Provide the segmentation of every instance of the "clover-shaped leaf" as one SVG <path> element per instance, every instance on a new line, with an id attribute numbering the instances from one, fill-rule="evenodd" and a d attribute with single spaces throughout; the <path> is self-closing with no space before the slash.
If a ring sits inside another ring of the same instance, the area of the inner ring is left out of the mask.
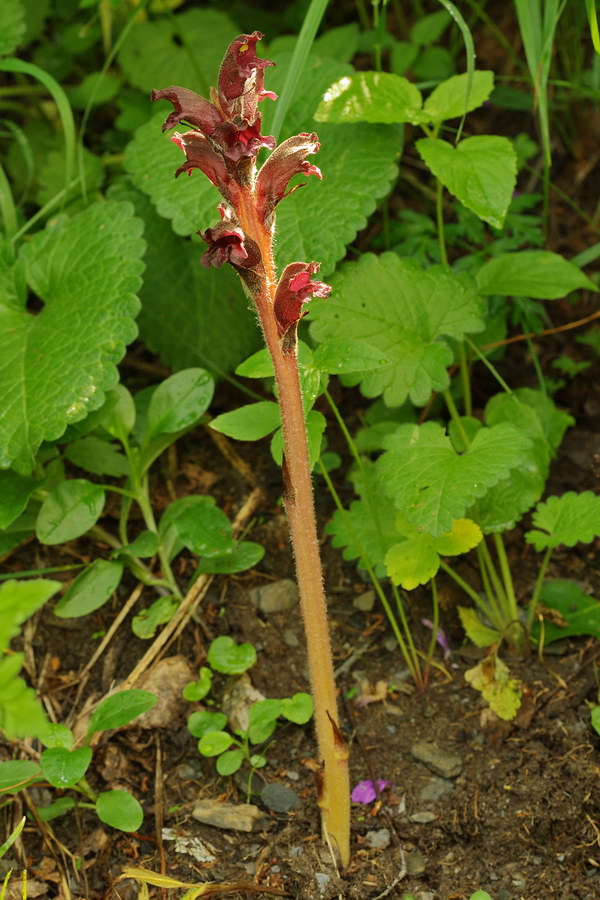
<path id="1" fill-rule="evenodd" d="M 18 299 L 1 300 L 2 324 L 0 331 L 0 380 L 3 390 L 3 401 L 0 410 L 0 468 L 12 466 L 23 474 L 32 470 L 34 455 L 43 441 L 59 439 L 69 423 L 77 422 L 102 405 L 105 393 L 119 381 L 116 365 L 124 355 L 125 347 L 138 334 L 134 321 L 140 305 L 134 293 L 139 287 L 145 243 L 141 240 L 142 222 L 132 216 L 132 205 L 113 202 L 97 202 L 72 219 L 59 217 L 53 225 L 36 234 L 22 250 L 16 265 L 20 272 L 24 267 L 29 288 L 43 303 L 43 308 L 35 315 L 26 308 L 26 291 L 18 292 Z M 0 256 L 0 279 L 10 274 L 10 264 Z"/>
<path id="2" fill-rule="evenodd" d="M 600 534 L 600 497 L 589 490 L 582 493 L 568 492 L 559 497 L 551 496 L 544 502 L 538 504 L 532 518 L 536 529 L 526 533 L 525 538 L 528 543 L 532 543 L 538 551 L 548 548 L 554 548 L 562 544 L 571 547 L 579 542 L 588 543 Z"/>
<path id="3" fill-rule="evenodd" d="M 437 537 L 451 530 L 453 519 L 462 518 L 468 508 L 492 486 L 506 477 L 509 471 L 520 464 L 522 453 L 531 443 L 527 437 L 508 423 L 500 423 L 490 428 L 481 428 L 467 451 L 458 455 L 440 425 L 427 423 L 423 426 L 403 425 L 383 441 L 388 450 L 376 462 L 382 488 L 408 520 L 430 534 Z"/>
<path id="4" fill-rule="evenodd" d="M 256 651 L 253 645 L 249 643 L 236 644 L 230 636 L 224 635 L 213 640 L 209 648 L 207 657 L 210 665 L 215 671 L 231 675 L 240 675 L 256 663 Z"/>
<path id="5" fill-rule="evenodd" d="M 406 590 L 411 590 L 419 585 L 427 583 L 438 572 L 441 556 L 454 556 L 467 552 L 479 543 L 483 536 L 479 526 L 469 519 L 453 520 L 451 530 L 436 538 L 419 530 L 417 526 L 407 521 L 401 514 L 396 520 L 396 528 L 406 539 L 392 546 L 385 555 L 385 562 L 387 573 L 395 585 L 400 585 Z"/>

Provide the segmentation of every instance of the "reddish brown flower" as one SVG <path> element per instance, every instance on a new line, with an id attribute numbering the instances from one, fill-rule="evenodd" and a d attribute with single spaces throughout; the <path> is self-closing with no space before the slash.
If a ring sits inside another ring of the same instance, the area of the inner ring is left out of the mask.
<path id="1" fill-rule="evenodd" d="M 286 140 L 277 146 L 260 170 L 256 183 L 257 208 L 264 223 L 270 226 L 276 205 L 286 196 L 301 185 L 297 185 L 288 192 L 289 182 L 294 175 L 299 174 L 309 175 L 313 174 L 322 180 L 322 173 L 318 167 L 309 163 L 306 158 L 318 151 L 320 147 L 316 133 L 302 133 Z"/>
<path id="2" fill-rule="evenodd" d="M 279 333 L 281 337 L 285 336 L 291 327 L 296 325 L 302 317 L 307 314 L 307 310 L 303 310 L 303 304 L 310 301 L 313 296 L 324 299 L 328 297 L 332 290 L 330 286 L 322 282 L 312 280 L 312 275 L 319 271 L 320 265 L 316 263 L 295 262 L 287 266 L 282 275 L 278 284 L 274 301 L 274 309 Z"/>

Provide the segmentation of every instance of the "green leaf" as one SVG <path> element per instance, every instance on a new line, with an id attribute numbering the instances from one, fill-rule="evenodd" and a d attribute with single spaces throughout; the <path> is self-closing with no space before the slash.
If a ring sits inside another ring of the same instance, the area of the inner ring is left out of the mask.
<path id="1" fill-rule="evenodd" d="M 467 518 L 453 521 L 451 531 L 436 537 L 423 532 L 400 516 L 396 521 L 397 530 L 405 537 L 404 541 L 396 544 L 388 550 L 384 560 L 387 572 L 393 583 L 401 586 L 406 590 L 412 590 L 419 585 L 427 583 L 438 572 L 441 556 L 453 556 L 467 552 L 479 544 L 483 537 L 479 526 Z"/>
<path id="2" fill-rule="evenodd" d="M 406 78 L 392 73 L 368 71 L 344 76 L 327 89 L 313 117 L 319 122 L 329 122 L 343 124 L 362 122 L 387 124 L 409 122 L 418 123 L 423 99 L 418 88 Z"/>
<path id="3" fill-rule="evenodd" d="M 83 747 L 73 750 L 57 747 L 48 749 L 41 754 L 40 761 L 43 776 L 55 787 L 63 789 L 72 787 L 85 775 L 92 758 L 92 750 L 88 747 Z"/>
<path id="4" fill-rule="evenodd" d="M 57 723 L 48 723 L 43 733 L 39 735 L 40 742 L 47 748 L 56 748 L 71 749 L 74 741 L 74 737 L 71 729 L 64 725 Z"/>
<path id="5" fill-rule="evenodd" d="M 410 31 L 410 39 L 413 44 L 419 45 L 428 45 L 438 41 L 452 20 L 448 11 L 442 9 L 431 14 L 420 16 Z"/>
<path id="6" fill-rule="evenodd" d="M 193 682 L 189 682 L 183 690 L 183 697 L 189 702 L 199 702 L 211 691 L 213 674 L 210 668 L 202 666 L 199 671 L 199 677 L 197 681 Z M 220 724 L 219 728 L 223 727 Z"/>
<path id="7" fill-rule="evenodd" d="M 540 299 L 559 299 L 579 288 L 598 291 L 598 287 L 585 274 L 580 268 L 558 254 L 543 250 L 521 250 L 516 252 L 501 254 L 486 262 L 476 273 L 477 284 L 481 294 L 526 297 Z"/>
<path id="8" fill-rule="evenodd" d="M 85 109 L 89 105 L 93 107 L 109 102 L 117 95 L 121 87 L 121 79 L 110 72 L 99 71 L 87 74 L 79 84 L 67 91 L 67 95 L 72 105 L 78 109 Z"/>
<path id="9" fill-rule="evenodd" d="M 96 805 L 96 812 L 100 820 L 104 823 L 125 832 L 138 831 L 143 821 L 143 810 L 137 799 L 127 792 L 122 790 L 112 790 L 98 794 Z"/>
<path id="10" fill-rule="evenodd" d="M 390 360 L 390 364 L 352 376 L 351 384 L 360 382 L 362 393 L 368 397 L 382 396 L 389 407 L 402 405 L 408 397 L 417 405 L 425 405 L 433 390 L 443 391 L 449 384 L 447 369 L 452 363 L 453 353 L 445 338 L 451 337 L 460 340 L 467 334 L 483 330 L 482 305 L 469 280 L 440 266 L 433 266 L 426 271 L 391 252 L 380 255 L 364 254 L 358 262 L 344 264 L 332 280 L 334 292 L 327 302 L 311 306 L 311 334 L 318 341 L 340 338 L 364 341 L 370 348 L 375 347 Z"/>
<path id="11" fill-rule="evenodd" d="M 63 586 L 60 582 L 44 579 L 36 579 L 34 580 L 8 580 L 0 583 L 0 608 L 2 612 L 0 619 L 0 650 L 5 650 L 11 641 L 19 632 L 19 626 L 57 592 Z"/>
<path id="12" fill-rule="evenodd" d="M 244 541 L 235 543 L 230 553 L 205 558 L 201 559 L 196 570 L 197 573 L 230 574 L 241 572 L 255 567 L 263 558 L 265 551 L 264 547 L 254 542 Z"/>
<path id="13" fill-rule="evenodd" d="M 487 648 L 497 643 L 501 638 L 500 633 L 496 630 L 483 624 L 476 609 L 458 606 L 458 610 L 462 625 L 468 638 L 478 647 Z"/>
<path id="14" fill-rule="evenodd" d="M 237 749 L 226 751 L 219 756 L 216 761 L 216 769 L 219 774 L 224 777 L 231 775 L 238 771 L 243 763 L 244 757 L 243 751 L 238 748 Z"/>
<path id="15" fill-rule="evenodd" d="M 222 731 L 215 731 L 211 730 L 203 734 L 198 743 L 198 749 L 201 755 L 209 757 L 218 756 L 229 748 L 235 739 L 229 733 Z"/>
<path id="16" fill-rule="evenodd" d="M 0 57 L 13 53 L 15 49 L 20 43 L 25 31 L 26 26 L 24 9 L 20 0 L 2 0 L 0 7 Z"/>
<path id="17" fill-rule="evenodd" d="M 207 497 L 202 499 L 209 501 L 188 506 L 182 508 L 173 520 L 173 526 L 183 545 L 193 552 L 201 556 L 218 556 L 233 549 L 232 526 L 226 514 L 214 505 L 212 498 Z"/>
<path id="18" fill-rule="evenodd" d="M 102 487 L 84 479 L 72 479 L 58 484 L 45 499 L 39 512 L 36 525 L 36 536 L 43 544 L 54 545 L 65 542 L 82 535 L 94 525 L 101 515 L 104 507 L 105 493 Z"/>
<path id="19" fill-rule="evenodd" d="M 76 618 L 89 614 L 104 605 L 110 598 L 116 589 L 123 573 L 123 563 L 119 561 L 109 561 L 97 559 L 80 574 L 72 582 L 64 595 L 56 604 L 53 611 L 55 615 L 61 618 Z"/>
<path id="20" fill-rule="evenodd" d="M 134 427 L 136 416 L 136 410 L 134 400 L 131 394 L 123 384 L 117 384 L 113 390 L 108 392 L 106 403 L 100 412 L 100 421 L 104 429 L 112 436 L 118 438 L 122 443 Z"/>
<path id="21" fill-rule="evenodd" d="M 125 556 L 141 558 L 148 558 L 154 556 L 158 550 L 158 536 L 154 531 L 143 530 L 135 539 L 132 543 L 125 545 L 119 550 L 114 552 L 120 556 Z"/>
<path id="22" fill-rule="evenodd" d="M 536 643 L 542 641 L 544 645 L 567 637 L 587 635 L 600 639 L 600 604 L 597 599 L 585 592 L 575 581 L 558 579 L 544 584 L 540 593 L 541 613 L 544 617 L 543 630 L 537 617 L 532 626 L 532 636 Z M 559 615 L 547 614 L 549 610 Z"/>
<path id="23" fill-rule="evenodd" d="M 435 123 L 456 118 L 481 106 L 491 95 L 494 84 L 494 76 L 492 71 L 477 70 L 472 73 L 472 81 L 467 73 L 454 76 L 444 81 L 435 88 L 424 103 L 423 113 L 427 114 L 427 121 Z"/>
<path id="24" fill-rule="evenodd" d="M 462 140 L 456 147 L 440 139 L 424 138 L 417 141 L 415 146 L 428 167 L 444 186 L 478 217 L 496 228 L 502 229 L 516 183 L 517 166 L 514 147 L 508 138 L 496 136 L 476 136 Z"/>
<path id="25" fill-rule="evenodd" d="M 281 421 L 278 404 L 272 401 L 259 401 L 220 415 L 211 420 L 210 427 L 230 437 L 240 440 L 258 440 L 266 436 L 279 427 Z"/>
<path id="26" fill-rule="evenodd" d="M 249 643 L 236 644 L 231 637 L 224 635 L 212 640 L 207 656 L 208 662 L 213 670 L 230 675 L 241 675 L 256 663 L 256 651 L 253 645 Z"/>
<path id="27" fill-rule="evenodd" d="M 360 34 L 359 27 L 355 21 L 348 24 L 328 29 L 316 39 L 313 45 L 313 52 L 320 57 L 330 57 L 340 62 L 350 62 L 357 52 Z"/>
<path id="28" fill-rule="evenodd" d="M 38 764 L 32 761 L 26 760 L 13 760 L 0 762 L 0 793 L 16 793 L 40 775 L 40 768 Z"/>
<path id="29" fill-rule="evenodd" d="M 148 640 L 154 636 L 159 626 L 170 621 L 179 605 L 179 601 L 173 596 L 159 597 L 148 607 L 135 616 L 132 621 L 132 632 L 139 638 L 143 640 Z"/>
<path id="30" fill-rule="evenodd" d="M 24 680 L 17 676 L 23 665 L 24 657 L 23 653 L 16 653 L 0 659 L 0 730 L 10 740 L 18 737 L 37 736 L 45 731 L 48 723 L 42 707 L 33 690 L 27 686 Z"/>
<path id="31" fill-rule="evenodd" d="M 134 719 L 155 706 L 157 702 L 157 697 L 149 691 L 138 689 L 131 689 L 117 692 L 104 699 L 96 708 L 89 722 L 88 731 L 89 736 L 96 732 L 118 728 L 128 724 Z"/>
<path id="32" fill-rule="evenodd" d="M 214 393 L 214 381 L 211 375 L 202 368 L 191 368 L 180 371 L 164 380 L 153 392 L 148 409 L 145 438 L 146 442 L 160 434 L 172 434 L 188 428 L 195 424 L 208 409 Z"/>
<path id="33" fill-rule="evenodd" d="M 0 378 L 4 396 L 11 398 L 0 424 L 0 468 L 12 466 L 27 474 L 34 465 L 34 456 L 42 441 L 59 439 L 68 424 L 81 420 L 91 411 L 103 405 L 105 394 L 119 380 L 116 365 L 124 355 L 125 347 L 137 334 L 134 320 L 140 305 L 133 292 L 139 288 L 144 244 L 140 237 L 142 222 L 133 217 L 131 205 L 112 202 L 98 202 L 70 220 L 60 217 L 49 227 L 35 234 L 21 251 L 30 288 L 43 302 L 44 308 L 34 316 L 23 305 L 4 307 L 0 344 Z"/>
<path id="34" fill-rule="evenodd" d="M 562 544 L 571 547 L 580 542 L 589 543 L 600 534 L 600 497 L 589 491 L 581 493 L 568 492 L 559 497 L 551 496 L 544 502 L 538 504 L 532 516 L 533 524 L 537 530 L 528 531 L 525 535 L 526 542 L 533 544 L 538 551 L 548 548 L 554 548 Z"/>
<path id="35" fill-rule="evenodd" d="M 64 152 L 60 150 L 52 150 L 46 154 L 39 170 L 38 179 L 38 188 L 35 195 L 36 201 L 40 206 L 49 202 L 55 197 L 57 193 L 65 188 L 65 165 Z M 82 153 L 83 168 L 86 190 L 91 194 L 99 190 L 104 182 L 105 172 L 101 159 L 84 147 Z M 72 209 L 76 211 L 85 206 L 81 194 L 81 184 L 74 184 L 66 191 L 65 204 L 72 204 Z"/>
<path id="36" fill-rule="evenodd" d="M 281 715 L 288 720 L 297 724 L 302 725 L 307 723 L 313 715 L 314 705 L 311 695 L 304 692 L 299 692 L 288 698 L 281 699 Z"/>
<path id="37" fill-rule="evenodd" d="M 323 372 L 336 375 L 367 371 L 389 365 L 391 361 L 375 347 L 359 340 L 348 338 L 332 338 L 319 345 L 314 354 L 314 365 Z"/>
<path id="38" fill-rule="evenodd" d="M 521 682 L 517 679 L 512 679 L 505 663 L 497 657 L 492 656 L 486 658 L 476 666 L 465 672 L 465 680 L 474 688 L 479 691 L 499 718 L 509 722 L 515 717 L 521 704 Z"/>
<path id="39" fill-rule="evenodd" d="M 73 442 L 66 447 L 64 453 L 65 458 L 79 467 L 96 475 L 106 475 L 114 477 L 120 477 L 129 474 L 130 469 L 128 460 L 118 449 L 116 445 L 92 435 Z"/>
<path id="40" fill-rule="evenodd" d="M 235 370 L 235 374 L 241 376 L 251 378 L 267 378 L 274 377 L 274 370 L 273 363 L 267 348 L 266 347 L 253 354 L 237 366 Z"/>
<path id="41" fill-rule="evenodd" d="M 471 895 L 470 900 L 493 900 L 487 892 L 482 890 L 478 890 L 473 894 Z"/>
<path id="42" fill-rule="evenodd" d="M 175 15 L 137 23 L 124 43 L 118 55 L 119 62 L 130 84 L 147 93 L 154 88 L 162 88 L 172 84 L 190 86 L 208 98 L 208 85 L 216 83 L 216 77 L 225 49 L 239 30 L 226 14 L 217 10 L 192 9 Z"/>
<path id="43" fill-rule="evenodd" d="M 188 730 L 195 738 L 201 738 L 211 731 L 220 731 L 227 725 L 227 716 L 222 713 L 212 712 L 208 710 L 200 710 L 192 713 L 188 718 L 187 723 Z"/>
<path id="44" fill-rule="evenodd" d="M 453 519 L 462 518 L 468 508 L 492 486 L 507 476 L 509 471 L 520 464 L 523 450 L 530 446 L 529 439 L 508 423 L 501 423 L 490 428 L 482 428 L 475 437 L 469 449 L 459 456 L 440 426 L 434 423 L 427 423 L 423 426 L 403 425 L 392 435 L 385 439 L 387 450 L 376 462 L 382 488 L 408 520 L 431 535 L 438 536 L 451 530 Z"/>
<path id="45" fill-rule="evenodd" d="M 281 701 L 277 699 L 265 699 L 254 703 L 250 708 L 248 715 L 248 735 L 251 743 L 256 744 L 262 743 L 270 738 L 276 727 L 278 717 L 281 715 L 282 707 Z"/>
<path id="46" fill-rule="evenodd" d="M 597 733 L 600 734 L 600 706 L 594 706 L 591 711 L 591 722 L 592 726 Z"/>
<path id="47" fill-rule="evenodd" d="M 32 494 L 41 483 L 39 480 L 8 471 L 0 472 L 0 529 L 5 529 L 18 518 L 25 509 Z"/>
<path id="48" fill-rule="evenodd" d="M 37 806 L 36 811 L 42 821 L 47 822 L 59 817 L 75 807 L 76 803 L 73 797 L 65 797 L 58 798 L 48 805 L 43 807 Z"/>

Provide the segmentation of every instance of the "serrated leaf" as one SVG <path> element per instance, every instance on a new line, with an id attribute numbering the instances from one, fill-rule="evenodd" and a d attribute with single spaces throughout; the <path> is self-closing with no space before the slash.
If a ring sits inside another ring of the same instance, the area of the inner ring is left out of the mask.
<path id="1" fill-rule="evenodd" d="M 31 290 L 45 303 L 38 315 L 32 315 L 24 308 L 4 308 L 0 341 L 0 376 L 4 399 L 0 413 L 0 468 L 12 465 L 25 474 L 32 469 L 34 455 L 43 440 L 57 440 L 69 423 L 78 421 L 103 404 L 105 392 L 118 382 L 117 364 L 125 353 L 125 346 L 137 335 L 134 320 L 140 305 L 133 292 L 139 288 L 144 243 L 141 239 L 142 222 L 133 217 L 131 205 L 112 202 L 98 202 L 70 220 L 61 219 L 34 236 L 21 252 Z"/>
<path id="2" fill-rule="evenodd" d="M 97 559 L 80 574 L 70 585 L 63 597 L 59 599 L 53 610 L 54 614 L 61 618 L 74 618 L 89 614 L 104 605 L 110 598 L 120 582 L 124 567 L 122 562 Z"/>
<path id="3" fill-rule="evenodd" d="M 100 793 L 97 798 L 96 805 L 96 812 L 100 820 L 104 823 L 125 832 L 138 831 L 143 821 L 143 810 L 137 799 L 125 791 L 117 789 Z"/>
<path id="4" fill-rule="evenodd" d="M 25 509 L 32 494 L 42 482 L 34 478 L 23 476 L 11 471 L 0 472 L 0 529 L 5 529 L 20 516 Z"/>
<path id="5" fill-rule="evenodd" d="M 492 92 L 494 84 L 494 77 L 493 72 L 485 70 L 477 70 L 472 73 L 472 77 L 470 81 L 468 73 L 454 76 L 444 81 L 435 88 L 424 103 L 423 113 L 428 115 L 426 121 L 437 123 L 459 117 L 479 107 L 488 99 Z"/>
<path id="6" fill-rule="evenodd" d="M 272 401 L 258 401 L 220 415 L 211 420 L 210 427 L 235 439 L 248 441 L 261 439 L 279 427 L 281 421 L 278 404 Z"/>
<path id="7" fill-rule="evenodd" d="M 568 492 L 559 497 L 551 496 L 544 502 L 538 504 L 532 516 L 533 525 L 539 530 L 532 530 L 525 534 L 526 541 L 533 544 L 538 551 L 548 548 L 554 548 L 562 544 L 569 547 L 575 546 L 578 542 L 589 543 L 600 534 L 600 497 L 589 490 L 582 493 Z"/>
<path id="8" fill-rule="evenodd" d="M 395 585 L 400 585 L 406 590 L 412 590 L 419 585 L 427 583 L 438 572 L 441 556 L 453 556 L 467 552 L 479 544 L 483 537 L 479 526 L 468 519 L 455 520 L 450 531 L 437 537 L 419 531 L 417 527 L 401 516 L 396 518 L 396 528 L 406 539 L 393 545 L 387 552 L 384 560 L 387 573 Z"/>
<path id="9" fill-rule="evenodd" d="M 25 32 L 26 25 L 24 8 L 20 0 L 2 0 L 0 7 L 0 56 L 4 56 L 12 53 L 19 44 Z"/>
<path id="10" fill-rule="evenodd" d="M 314 365 L 323 372 L 336 375 L 368 371 L 372 369 L 377 369 L 389 364 L 390 360 L 381 351 L 365 342 L 349 338 L 332 338 L 319 345 L 314 354 Z"/>
<path id="11" fill-rule="evenodd" d="M 88 747 L 83 747 L 73 750 L 57 747 L 47 749 L 41 754 L 40 761 L 44 778 L 55 787 L 63 789 L 73 787 L 85 774 L 92 758 L 92 750 Z"/>
<path id="12" fill-rule="evenodd" d="M 98 732 L 118 728 L 128 724 L 133 720 L 156 705 L 158 698 L 151 692 L 139 689 L 119 691 L 105 698 L 95 709 L 89 722 L 88 729 L 88 735 Z"/>
<path id="13" fill-rule="evenodd" d="M 102 513 L 105 501 L 105 491 L 101 486 L 84 479 L 70 479 L 57 485 L 45 499 L 40 509 L 36 524 L 36 536 L 43 544 L 54 545 L 66 542 L 82 535 L 94 525 Z"/>
<path id="14" fill-rule="evenodd" d="M 484 659 L 480 664 L 465 672 L 465 679 L 473 688 L 480 691 L 492 710 L 501 719 L 508 721 L 514 718 L 521 704 L 521 682 L 517 679 L 512 679 L 507 666 L 501 659 L 492 656 Z"/>
<path id="15" fill-rule="evenodd" d="M 481 294 L 526 297 L 540 299 L 559 299 L 579 288 L 598 291 L 596 284 L 588 278 L 580 268 L 559 254 L 542 250 L 523 250 L 515 252 L 502 254 L 486 262 L 476 273 L 477 284 Z"/>
<path id="16" fill-rule="evenodd" d="M 217 10 L 201 9 L 192 9 L 168 18 L 159 18 L 152 21 L 138 22 L 119 52 L 118 60 L 130 84 L 145 92 L 175 84 L 191 88 L 208 97 L 208 85 L 216 83 L 218 71 L 225 49 L 240 30 L 226 14 Z M 198 83 L 200 77 L 205 83 Z"/>
<path id="17" fill-rule="evenodd" d="M 369 398 L 382 395 L 388 407 L 400 406 L 408 397 L 417 405 L 426 404 L 433 390 L 444 390 L 449 384 L 447 370 L 454 356 L 444 337 L 462 338 L 483 328 L 481 302 L 468 280 L 440 266 L 433 266 L 426 271 L 392 253 L 384 253 L 380 257 L 365 253 L 358 262 L 343 265 L 332 279 L 334 291 L 327 301 L 310 307 L 311 333 L 318 342 L 337 337 L 363 341 L 381 351 L 390 361 L 389 365 L 357 375 L 356 382 L 360 381 L 362 393 Z"/>
<path id="18" fill-rule="evenodd" d="M 343 124 L 362 122 L 387 124 L 409 122 L 418 123 L 423 99 L 418 88 L 406 78 L 392 73 L 368 71 L 343 76 L 328 87 L 314 115 L 316 121 Z"/>
<path id="19" fill-rule="evenodd" d="M 600 602 L 594 597 L 584 592 L 578 583 L 568 580 L 558 579 L 544 584 L 540 593 L 539 601 L 540 607 L 538 611 L 543 617 L 543 633 L 540 620 L 536 617 L 532 626 L 532 637 L 537 642 L 543 641 L 544 645 L 566 637 L 588 635 L 600 639 Z"/>
<path id="20" fill-rule="evenodd" d="M 475 136 L 463 140 L 456 147 L 445 141 L 435 138 L 424 138 L 417 141 L 415 146 L 428 167 L 444 186 L 468 208 L 480 218 L 496 228 L 502 228 L 515 188 L 517 171 L 516 154 L 512 143 L 508 138 L 496 136 Z"/>
<path id="21" fill-rule="evenodd" d="M 36 194 L 36 202 L 41 206 L 50 201 L 65 187 L 65 164 L 64 151 L 60 149 L 51 151 L 46 155 L 37 175 L 38 187 Z M 92 195 L 99 190 L 103 183 L 105 175 L 105 169 L 100 158 L 83 147 L 82 157 L 86 191 Z M 66 194 L 65 204 L 75 203 L 76 208 L 82 207 L 85 202 L 82 197 L 82 188 L 80 183 L 69 188 Z"/>
<path id="22" fill-rule="evenodd" d="M 129 462 L 123 453 L 119 451 L 118 446 L 93 435 L 89 435 L 71 443 L 65 448 L 64 457 L 79 467 L 93 474 L 117 477 L 128 475 L 130 471 Z"/>
<path id="23" fill-rule="evenodd" d="M 507 476 L 508 472 L 520 464 L 523 450 L 531 445 L 527 437 L 507 423 L 481 429 L 466 452 L 458 456 L 441 427 L 433 422 L 421 426 L 403 425 L 384 441 L 388 449 L 377 461 L 376 466 L 382 488 L 408 520 L 435 537 L 451 530 L 452 519 L 462 518 L 468 508 L 492 486 Z"/>
<path id="24" fill-rule="evenodd" d="M 497 643 L 502 638 L 499 631 L 483 624 L 476 609 L 458 606 L 460 620 L 467 636 L 477 647 L 489 647 Z"/>
<path id="25" fill-rule="evenodd" d="M 5 650 L 11 641 L 19 632 L 19 626 L 58 591 L 62 586 L 60 582 L 44 579 L 36 579 L 34 580 L 7 580 L 0 584 L 0 608 L 2 612 L 0 619 L 0 651 Z"/>

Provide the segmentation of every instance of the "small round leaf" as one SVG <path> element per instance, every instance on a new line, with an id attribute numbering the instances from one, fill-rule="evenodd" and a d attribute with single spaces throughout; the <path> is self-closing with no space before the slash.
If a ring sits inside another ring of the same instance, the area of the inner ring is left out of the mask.
<path id="1" fill-rule="evenodd" d="M 236 644 L 230 636 L 221 636 L 212 641 L 208 653 L 208 661 L 213 670 L 230 675 L 241 675 L 256 663 L 256 651 L 253 645 L 249 643 Z"/>
<path id="2" fill-rule="evenodd" d="M 59 747 L 46 749 L 41 755 L 40 760 L 43 776 L 55 787 L 64 789 L 74 786 L 85 774 L 92 758 L 92 750 L 88 747 L 82 747 L 75 750 L 71 750 Z"/>
<path id="3" fill-rule="evenodd" d="M 228 733 L 223 731 L 210 731 L 203 735 L 198 744 L 198 749 L 201 755 L 209 757 L 218 756 L 229 748 L 235 739 Z"/>
<path id="4" fill-rule="evenodd" d="M 105 493 L 102 487 L 84 479 L 72 479 L 58 484 L 45 499 L 40 510 L 36 524 L 36 536 L 43 544 L 54 545 L 66 542 L 82 535 L 94 525 L 101 515 L 105 500 Z"/>
<path id="5" fill-rule="evenodd" d="M 175 373 L 160 384 L 153 393 L 148 409 L 146 442 L 160 434 L 172 434 L 189 427 L 199 420 L 209 407 L 214 391 L 214 380 L 208 372 L 200 368 L 190 368 Z"/>
<path id="6" fill-rule="evenodd" d="M 187 723 L 188 730 L 195 738 L 201 738 L 206 734 L 212 731 L 220 731 L 227 725 L 227 716 L 222 713 L 212 712 L 208 710 L 201 710 L 193 712 L 188 718 Z"/>
<path id="7" fill-rule="evenodd" d="M 128 792 L 121 790 L 111 790 L 98 795 L 96 803 L 96 811 L 100 820 L 106 824 L 123 831 L 128 832 L 138 831 L 143 821 L 143 810 L 138 801 Z"/>
<path id="8" fill-rule="evenodd" d="M 222 776 L 226 776 L 231 775 L 238 771 L 243 762 L 244 756 L 241 749 L 236 749 L 223 752 L 216 761 L 216 768 L 218 773 Z"/>

